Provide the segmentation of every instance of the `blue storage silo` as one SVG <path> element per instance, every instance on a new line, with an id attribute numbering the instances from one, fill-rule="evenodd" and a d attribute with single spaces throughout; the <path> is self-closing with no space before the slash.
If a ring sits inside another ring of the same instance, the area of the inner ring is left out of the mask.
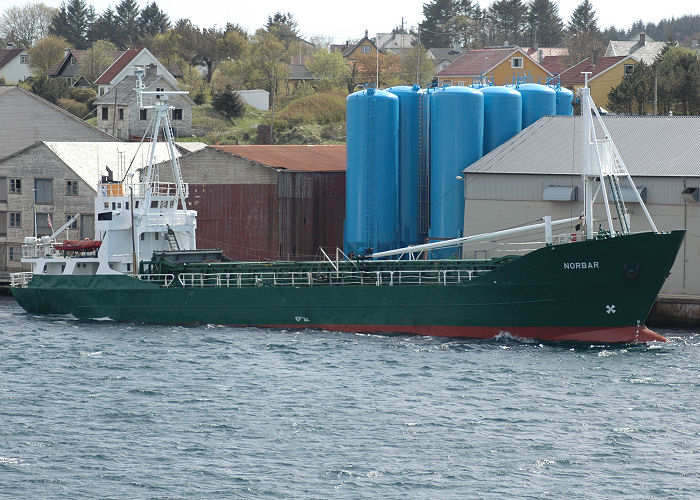
<path id="1" fill-rule="evenodd" d="M 482 87 L 481 91 L 484 96 L 484 139 L 483 154 L 485 155 L 520 132 L 522 128 L 522 99 L 521 94 L 512 88 L 501 86 Z"/>
<path id="2" fill-rule="evenodd" d="M 377 252 L 398 247 L 397 229 L 398 223 L 398 192 L 397 188 L 398 156 L 399 98 L 391 93 L 371 88 L 348 95 L 346 102 L 347 133 L 346 138 L 346 215 L 344 231 L 344 248 L 346 253 L 362 254 L 370 248 Z"/>
<path id="3" fill-rule="evenodd" d="M 522 95 L 522 128 L 524 129 L 539 119 L 544 116 L 556 114 L 556 93 L 552 88 L 545 85 L 530 83 L 517 85 L 516 90 Z"/>
<path id="4" fill-rule="evenodd" d="M 436 240 L 460 237 L 463 233 L 464 217 L 464 186 L 460 172 L 482 156 L 484 125 L 483 119 L 484 107 L 484 96 L 481 91 L 467 87 L 447 87 L 431 93 L 430 107 L 430 239 Z M 454 248 L 431 253 L 434 257 L 443 258 L 456 254 Z"/>
<path id="5" fill-rule="evenodd" d="M 559 86 L 555 87 L 556 97 L 556 115 L 573 116 L 573 92 L 566 88 Z"/>
<path id="6" fill-rule="evenodd" d="M 399 97 L 399 132 L 398 213 L 399 245 L 404 246 L 417 244 L 423 242 L 427 234 L 421 234 L 421 207 L 419 203 L 421 196 L 421 188 L 427 185 L 427 170 L 424 163 L 423 153 L 426 147 L 427 135 L 427 94 L 420 91 L 420 86 L 398 86 L 385 89 Z"/>

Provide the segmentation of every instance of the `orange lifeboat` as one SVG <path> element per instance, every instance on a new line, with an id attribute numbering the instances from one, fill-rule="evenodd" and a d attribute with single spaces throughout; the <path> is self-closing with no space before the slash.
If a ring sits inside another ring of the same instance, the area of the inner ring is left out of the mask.
<path id="1" fill-rule="evenodd" d="M 99 240 L 83 239 L 85 240 L 66 240 L 61 243 L 54 244 L 54 249 L 61 251 L 84 252 L 88 252 L 95 251 L 100 248 L 102 242 Z"/>

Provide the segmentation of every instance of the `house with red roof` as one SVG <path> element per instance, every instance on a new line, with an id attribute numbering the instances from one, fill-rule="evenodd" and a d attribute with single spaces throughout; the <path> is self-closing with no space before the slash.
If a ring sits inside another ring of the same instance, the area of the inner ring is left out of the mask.
<path id="1" fill-rule="evenodd" d="M 591 96 L 598 107 L 609 108 L 608 93 L 621 82 L 625 75 L 633 71 L 638 63 L 638 59 L 633 56 L 598 57 L 595 52 L 591 57 L 587 58 L 560 74 L 561 85 L 570 89 L 576 94 L 577 90 L 584 86 L 584 72 L 588 72 L 588 85 L 591 90 Z"/>
<path id="2" fill-rule="evenodd" d="M 33 75 L 29 64 L 29 55 L 27 50 L 22 48 L 16 48 L 13 43 L 8 43 L 6 49 L 0 49 L 0 78 L 4 79 L 6 84 L 22 82 Z"/>
<path id="3" fill-rule="evenodd" d="M 468 50 L 448 66 L 437 74 L 438 83 L 461 86 L 470 85 L 485 78 L 497 85 L 502 85 L 513 83 L 517 79 L 525 77 L 530 81 L 544 83 L 552 76 L 550 72 L 528 55 L 524 49 L 516 46 L 503 47 Z"/>
<path id="4" fill-rule="evenodd" d="M 134 74 L 134 68 L 139 67 L 144 68 L 153 67 L 156 75 L 162 76 L 171 86 L 177 88 L 177 81 L 174 75 L 146 48 L 140 49 L 130 49 L 125 51 L 116 59 L 114 63 L 101 74 L 94 83 L 98 86 L 98 96 L 103 96 L 113 87 L 126 77 Z"/>

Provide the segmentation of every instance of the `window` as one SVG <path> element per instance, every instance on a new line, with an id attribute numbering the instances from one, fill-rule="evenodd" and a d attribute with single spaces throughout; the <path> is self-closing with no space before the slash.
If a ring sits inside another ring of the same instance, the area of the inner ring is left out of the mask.
<path id="1" fill-rule="evenodd" d="M 635 66 L 634 64 L 625 64 L 624 67 L 624 73 L 625 75 L 630 74 L 634 72 Z"/>
<path id="2" fill-rule="evenodd" d="M 159 234 L 161 233 L 155 232 L 154 234 L 154 238 L 155 240 L 159 240 Z"/>
<path id="3" fill-rule="evenodd" d="M 156 92 L 163 92 L 164 90 L 164 88 L 156 88 Z M 156 99 L 160 99 L 161 95 L 157 94 L 156 95 Z"/>
<path id="4" fill-rule="evenodd" d="M 363 45 L 362 48 L 362 52 L 363 54 L 367 54 L 371 53 L 371 46 L 367 45 Z"/>
<path id="5" fill-rule="evenodd" d="M 142 120 L 147 120 L 147 110 L 145 109 L 141 109 L 140 111 L 140 115 L 139 119 Z"/>
<path id="6" fill-rule="evenodd" d="M 36 218 L 37 236 L 52 235 L 53 231 L 50 224 L 51 218 L 51 213 L 36 213 Z"/>
<path id="7" fill-rule="evenodd" d="M 35 203 L 44 205 L 53 204 L 53 179 L 35 179 L 34 181 L 35 187 Z"/>
<path id="8" fill-rule="evenodd" d="M 172 119 L 175 120 L 182 120 L 183 118 L 183 110 L 181 109 L 173 109 L 172 114 Z"/>
<path id="9" fill-rule="evenodd" d="M 514 68 L 523 68 L 523 58 L 521 57 L 513 57 L 511 60 L 511 67 Z"/>
<path id="10" fill-rule="evenodd" d="M 73 66 L 75 66 L 77 63 L 75 58 L 73 57 L 71 57 L 70 64 Z"/>
<path id="11" fill-rule="evenodd" d="M 9 193 L 16 194 L 21 194 L 21 179 L 10 179 L 9 182 Z"/>
<path id="12" fill-rule="evenodd" d="M 30 56 L 22 54 L 24 55 L 20 55 L 20 64 L 28 64 L 29 57 Z"/>
<path id="13" fill-rule="evenodd" d="M 66 180 L 66 193 L 65 191 L 66 196 L 78 196 L 78 181 L 76 180 Z"/>
<path id="14" fill-rule="evenodd" d="M 78 229 L 77 221 L 77 217 L 68 228 L 67 226 L 67 229 L 71 229 L 75 230 Z M 65 217 L 65 223 L 66 223 L 76 214 L 66 214 Z"/>
<path id="15" fill-rule="evenodd" d="M 123 120 L 124 118 L 124 110 L 123 108 L 119 108 L 118 111 L 118 118 L 119 120 Z"/>
<path id="16" fill-rule="evenodd" d="M 464 86 L 465 82 L 463 81 L 458 81 L 458 86 Z"/>
<path id="17" fill-rule="evenodd" d="M 103 106 L 101 111 L 102 119 L 103 120 L 108 120 L 108 108 L 104 106 Z"/>
<path id="18" fill-rule="evenodd" d="M 143 241 L 145 240 L 145 233 L 141 233 L 140 236 L 140 240 Z"/>
<path id="19" fill-rule="evenodd" d="M 15 212 L 10 212 L 9 217 L 9 227 L 17 227 L 15 228 L 21 227 L 21 213 Z"/>
<path id="20" fill-rule="evenodd" d="M 105 91 L 105 89 L 100 87 L 99 92 L 100 97 L 104 95 Z"/>
<path id="21" fill-rule="evenodd" d="M 15 246 L 10 246 L 9 249 L 9 260 L 12 261 L 21 261 L 21 247 Z"/>

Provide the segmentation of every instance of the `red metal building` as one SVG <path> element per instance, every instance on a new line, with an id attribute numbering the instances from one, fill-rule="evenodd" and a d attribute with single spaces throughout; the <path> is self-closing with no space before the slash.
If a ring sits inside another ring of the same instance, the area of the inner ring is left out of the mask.
<path id="1" fill-rule="evenodd" d="M 343 247 L 343 226 L 345 215 L 345 176 L 346 146 L 260 146 L 212 146 L 185 156 L 180 159 L 184 179 L 191 186 L 187 205 L 198 212 L 197 240 L 200 248 L 222 248 L 227 256 L 237 260 L 294 260 L 313 259 L 322 247 L 330 254 Z"/>

